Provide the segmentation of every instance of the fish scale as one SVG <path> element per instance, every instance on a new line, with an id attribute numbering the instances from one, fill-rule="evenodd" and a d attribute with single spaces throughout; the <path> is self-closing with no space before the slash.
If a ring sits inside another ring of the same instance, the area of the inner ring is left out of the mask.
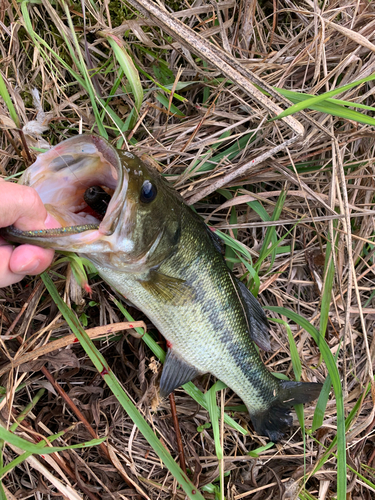
<path id="1" fill-rule="evenodd" d="M 117 151 L 102 138 L 92 135 L 84 135 L 68 139 L 39 157 L 23 176 L 22 182 L 36 189 L 48 211 L 58 215 L 64 227 L 50 230 L 21 231 L 14 228 L 7 228 L 2 235 L 12 241 L 27 242 L 59 250 L 75 251 L 94 263 L 101 277 L 142 310 L 167 339 L 168 351 L 160 381 L 160 394 L 165 396 L 178 387 L 204 373 L 211 373 L 230 387 L 245 403 L 256 431 L 274 441 L 279 440 L 292 422 L 290 411 L 291 406 L 312 401 L 318 397 L 323 384 L 279 380 L 267 370 L 254 344 L 265 350 L 270 350 L 268 321 L 260 305 L 244 284 L 240 282 L 226 266 L 217 237 L 207 228 L 202 219 L 187 206 L 181 197 L 155 170 L 148 167 L 129 152 Z M 106 209 L 95 217 L 95 206 L 84 192 L 93 187 L 107 187 L 113 194 Z M 87 213 L 87 207 L 93 211 L 94 215 Z M 67 163 L 60 158 L 69 158 Z"/>

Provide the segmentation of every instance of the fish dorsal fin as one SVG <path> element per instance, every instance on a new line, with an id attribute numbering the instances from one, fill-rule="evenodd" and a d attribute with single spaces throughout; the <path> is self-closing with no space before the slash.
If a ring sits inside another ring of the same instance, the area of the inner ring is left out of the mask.
<path id="1" fill-rule="evenodd" d="M 177 388 L 192 380 L 201 373 L 189 364 L 171 350 L 169 348 L 165 361 L 160 381 L 160 393 L 161 397 L 166 397 Z"/>
<path id="2" fill-rule="evenodd" d="M 219 237 L 205 224 L 206 231 L 212 242 L 216 250 L 222 255 L 224 255 L 225 251 L 223 240 Z"/>
<path id="3" fill-rule="evenodd" d="M 271 351 L 269 328 L 269 324 L 265 314 L 261 306 L 257 300 L 243 283 L 232 275 L 231 276 L 233 280 L 235 280 L 236 287 L 239 293 L 239 297 L 247 320 L 250 338 L 264 351 Z"/>
<path id="4" fill-rule="evenodd" d="M 138 281 L 142 287 L 159 300 L 164 302 L 164 303 L 177 306 L 182 305 L 194 299 L 195 295 L 194 290 L 189 286 L 188 286 L 184 280 L 166 275 L 156 270 L 151 270 L 146 279 Z"/>

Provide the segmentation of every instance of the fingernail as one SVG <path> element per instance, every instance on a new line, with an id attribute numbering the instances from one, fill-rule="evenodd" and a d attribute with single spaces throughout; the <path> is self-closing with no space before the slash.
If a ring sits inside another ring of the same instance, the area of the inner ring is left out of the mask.
<path id="1" fill-rule="evenodd" d="M 16 272 L 18 274 L 28 274 L 32 273 L 37 270 L 41 263 L 39 259 L 37 259 L 20 266 L 19 269 L 17 271 L 13 271 Z"/>
<path id="2" fill-rule="evenodd" d="M 60 224 L 48 213 L 47 217 L 45 221 L 45 226 L 48 230 L 49 229 L 60 227 Z"/>

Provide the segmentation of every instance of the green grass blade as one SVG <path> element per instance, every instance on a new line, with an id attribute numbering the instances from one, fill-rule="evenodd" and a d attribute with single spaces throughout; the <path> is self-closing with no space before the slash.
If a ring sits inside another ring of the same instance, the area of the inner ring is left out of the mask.
<path id="1" fill-rule="evenodd" d="M 348 84 L 341 87 L 338 87 L 332 90 L 311 98 L 305 100 L 292 106 L 285 110 L 276 117 L 271 119 L 270 121 L 283 118 L 315 105 L 324 101 L 328 98 L 330 98 L 336 95 L 351 89 L 364 83 L 375 80 L 375 73 L 369 76 Z"/>
<path id="2" fill-rule="evenodd" d="M 297 106 L 305 101 L 305 106 L 304 107 L 328 114 L 357 122 L 375 126 L 375 119 L 371 117 L 347 108 L 348 107 L 353 107 L 374 112 L 375 108 L 374 107 L 358 103 L 327 97 L 317 100 L 316 99 L 322 96 L 313 96 L 313 95 L 281 88 L 273 87 L 277 92 L 286 97 Z M 268 121 L 272 121 L 288 115 L 290 110 L 296 108 L 292 106 L 282 113 Z M 345 86 L 333 91 L 333 95 L 345 91 Z M 257 85 L 254 85 L 265 95 L 270 97 L 269 93 Z M 364 79 L 348 85 L 355 86 L 359 83 L 363 83 Z M 225 80 L 221 78 L 214 79 L 219 84 Z M 294 113 L 301 110 L 298 109 L 291 112 Z M 372 80 L 374 77 L 370 75 L 369 79 Z M 226 80 L 228 84 L 231 80 Z M 326 94 L 322 94 L 324 97 Z"/>
<path id="3" fill-rule="evenodd" d="M 125 392 L 104 358 L 95 346 L 84 330 L 76 317 L 61 298 L 51 278 L 45 272 L 41 276 L 48 291 L 58 307 L 70 327 L 95 366 L 105 381 L 124 409 L 158 456 L 181 486 L 190 500 L 204 500 L 203 496 L 197 491 L 195 487 L 183 472 L 149 426 Z"/>
<path id="4" fill-rule="evenodd" d="M 45 63 L 49 65 L 52 73 L 56 74 L 60 73 L 54 64 L 53 64 L 51 56 L 57 60 L 76 80 L 84 89 L 85 87 L 85 82 L 80 76 L 77 72 L 76 72 L 54 51 L 51 48 L 33 29 L 32 23 L 27 9 L 28 1 L 26 0 L 21 3 L 21 9 L 26 30 L 30 36 L 33 42 L 40 52 L 42 56 Z M 43 49 L 45 48 L 48 52 L 48 53 Z"/>
<path id="5" fill-rule="evenodd" d="M 292 331 L 290 327 L 283 319 L 273 318 L 269 321 L 278 323 L 283 325 L 286 329 L 288 337 L 289 344 L 292 363 L 294 374 L 297 381 L 301 380 L 302 371 L 302 367 L 300 359 L 295 341 L 293 335 Z"/>
<path id="6" fill-rule="evenodd" d="M 62 4 L 64 8 L 65 14 L 67 18 L 71 33 L 78 56 L 75 60 L 77 66 L 80 70 L 82 74 L 86 84 L 86 89 L 89 95 L 93 112 L 95 117 L 96 124 L 98 128 L 100 135 L 106 139 L 108 139 L 108 135 L 101 119 L 99 110 L 97 106 L 97 100 L 99 96 L 97 96 L 84 59 L 76 33 L 73 22 L 71 18 L 70 11 L 68 5 L 62 0 Z M 61 31 L 61 35 L 63 36 L 68 47 L 70 47 L 70 44 L 65 35 L 63 31 Z"/>
<path id="7" fill-rule="evenodd" d="M 314 413 L 312 427 L 312 431 L 315 432 L 319 428 L 320 428 L 323 423 L 325 410 L 328 402 L 329 396 L 331 389 L 332 382 L 331 381 L 331 377 L 328 375 L 323 385 L 323 387 L 319 396 Z"/>
<path id="8" fill-rule="evenodd" d="M 2 438 L 0 441 L 1 450 L 0 467 L 0 480 L 11 470 L 18 465 L 33 453 L 27 452 L 17 457 L 9 463 L 4 468 L 3 461 L 3 452 L 5 443 Z M 45 393 L 45 389 L 40 389 L 29 404 L 20 412 L 15 421 L 10 428 L 10 432 L 14 433 L 19 425 L 19 423 L 23 421 L 26 416 L 34 407 L 43 395 Z M 46 446 L 46 441 L 42 441 L 36 445 L 39 447 Z M 1 498 L 2 483 L 0 481 L 0 500 Z M 62 432 L 57 436 L 59 437 L 65 432 Z"/>
<path id="9" fill-rule="evenodd" d="M 7 475 L 11 470 L 18 466 L 23 462 L 30 456 L 34 453 L 29 452 L 25 452 L 14 459 L 5 466 L 0 468 L 0 477 L 1 479 Z M 46 443 L 47 442 L 41 441 L 38 443 L 34 445 L 39 448 L 44 450 Z M 40 454 L 45 454 L 42 452 L 40 452 Z"/>
<path id="10" fill-rule="evenodd" d="M 250 456 L 254 458 L 258 458 L 263 452 L 273 447 L 274 445 L 274 443 L 270 442 L 265 445 L 258 448 L 247 453 Z"/>
<path id="11" fill-rule="evenodd" d="M 327 449 L 324 453 L 320 458 L 317 464 L 316 464 L 312 473 L 313 474 L 320 470 L 324 465 L 333 455 L 337 460 L 337 454 L 332 451 L 335 447 L 337 443 L 337 436 L 334 437 L 330 445 L 326 447 L 313 436 L 311 436 L 321 447 Z M 351 411 L 345 421 L 345 429 L 349 430 L 353 421 L 355 417 L 362 405 L 362 397 L 360 397 Z M 371 383 L 369 383 L 364 394 L 365 398 L 371 390 Z M 360 477 L 362 476 L 355 470 L 348 465 L 347 464 L 348 469 Z M 369 482 L 366 478 L 365 482 L 370 485 L 369 486 L 373 487 L 373 483 Z"/>
<path id="12" fill-rule="evenodd" d="M 2 481 L 0 481 L 0 500 L 7 500 L 8 498 L 4 490 L 2 483 Z"/>
<path id="13" fill-rule="evenodd" d="M 237 140 L 230 146 L 226 149 L 222 151 L 203 164 L 199 166 L 198 172 L 202 173 L 213 170 L 225 157 L 228 161 L 232 161 L 238 154 L 242 152 L 245 147 L 256 139 L 256 134 L 254 133 L 252 134 L 247 134 Z M 198 160 L 192 167 L 192 171 L 199 164 L 202 160 Z M 221 146 L 223 143 L 218 143 L 216 147 Z M 215 145 L 211 146 L 212 149 Z"/>
<path id="14" fill-rule="evenodd" d="M 123 45 L 121 40 L 114 36 L 108 36 L 107 39 L 121 68 L 123 71 L 131 87 L 134 98 L 135 107 L 139 111 L 141 107 L 143 100 L 144 95 L 143 90 L 139 76 L 138 72 L 134 64 L 132 59 L 126 51 Z"/>
<path id="15" fill-rule="evenodd" d="M 286 329 L 288 337 L 289 344 L 292 363 L 294 375 L 296 380 L 299 381 L 301 380 L 302 370 L 302 366 L 292 331 L 290 327 L 284 320 L 276 318 L 272 318 L 270 321 L 278 323 L 283 325 Z M 302 404 L 298 404 L 300 405 L 295 405 L 295 410 L 304 436 L 305 427 L 304 416 L 304 409 Z"/>
<path id="16" fill-rule="evenodd" d="M 209 389 L 205 395 L 206 400 L 211 421 L 214 437 L 216 455 L 219 460 L 223 459 L 223 452 L 220 440 L 219 415 L 217 411 L 216 398 L 216 393 L 217 391 L 216 386 L 217 382 Z"/>
<path id="17" fill-rule="evenodd" d="M 135 329 L 142 339 L 151 350 L 158 358 L 162 363 L 164 363 L 166 355 L 165 351 L 159 345 L 152 337 L 148 332 L 145 332 L 143 328 L 137 327 Z M 126 319 L 130 322 L 134 321 L 134 319 L 121 303 L 113 297 L 113 300 Z"/>
<path id="18" fill-rule="evenodd" d="M 349 465 L 348 464 L 348 469 L 352 472 L 361 480 L 366 484 L 371 487 L 373 491 L 373 495 L 375 495 L 375 484 L 368 480 L 368 478 L 367 478 L 361 474 L 359 472 Z"/>
<path id="19" fill-rule="evenodd" d="M 5 477 L 11 470 L 19 465 L 34 453 L 29 452 L 25 452 L 14 459 L 5 466 L 0 468 L 0 478 Z M 55 435 L 47 437 L 45 441 L 41 441 L 35 444 L 35 447 L 39 448 L 43 451 L 37 452 L 41 455 L 45 455 L 45 449 L 47 446 L 47 442 L 52 442 L 65 434 L 65 430 Z"/>
<path id="20" fill-rule="evenodd" d="M 40 389 L 29 404 L 20 412 L 16 419 L 16 422 L 13 423 L 10 428 L 11 432 L 15 432 L 20 423 L 34 407 L 45 393 L 45 389 Z"/>
<path id="21" fill-rule="evenodd" d="M 258 259 L 254 267 L 257 272 L 259 272 L 261 266 L 266 257 L 271 253 L 272 257 L 271 261 L 270 266 L 271 267 L 276 257 L 277 238 L 276 235 L 276 226 L 270 226 L 267 230 L 259 255 Z M 271 220 L 275 221 L 279 219 L 283 208 L 286 197 L 286 194 L 283 190 L 278 199 L 273 212 Z M 273 244 L 270 251 L 269 247 L 271 240 Z"/>
<path id="22" fill-rule="evenodd" d="M 247 270 L 247 274 L 243 276 L 249 275 L 251 280 L 252 286 L 250 287 L 248 286 L 252 294 L 256 297 L 258 296 L 260 285 L 260 279 L 258 274 L 250 263 L 246 260 L 239 254 L 237 254 L 239 260 L 243 263 Z M 241 282 L 243 279 L 243 277 L 241 277 Z"/>
<path id="23" fill-rule="evenodd" d="M 330 308 L 332 288 L 335 271 L 332 253 L 333 249 L 330 241 L 328 239 L 327 243 L 324 272 L 325 279 L 324 282 L 321 303 L 320 326 L 320 333 L 324 338 L 327 327 Z M 318 399 L 314 414 L 312 428 L 314 432 L 317 429 L 322 425 L 325 411 L 328 401 L 331 388 L 331 377 L 328 375 Z M 339 349 L 338 350 L 335 357 L 335 363 L 337 360 Z M 334 227 L 338 224 L 334 221 Z"/>
<path id="24" fill-rule="evenodd" d="M 50 67 L 50 71 L 54 74 L 59 74 L 58 70 L 52 61 L 55 59 L 68 71 L 81 87 L 89 93 L 89 89 L 85 80 L 63 59 L 36 33 L 34 31 L 28 11 L 27 6 L 28 2 L 24 1 L 21 5 L 22 12 L 26 30 L 32 39 L 34 44 L 38 49 L 46 65 Z M 123 131 L 127 130 L 125 124 L 111 108 L 104 102 L 100 99 L 96 100 L 104 109 L 103 113 L 98 120 L 100 128 L 104 119 L 105 113 L 107 113 L 119 131 Z M 74 62 L 75 60 L 80 68 L 80 61 L 75 57 L 75 53 L 70 44 L 67 45 Z M 106 132 L 104 129 L 104 137 L 108 137 Z M 91 85 L 90 81 L 89 88 Z"/>
<path id="25" fill-rule="evenodd" d="M 270 215 L 268 213 L 261 203 L 259 201 L 255 200 L 256 201 L 247 202 L 247 205 L 251 207 L 251 209 L 255 211 L 263 221 L 270 221 L 271 219 Z"/>
<path id="26" fill-rule="evenodd" d="M 34 444 L 7 430 L 2 426 L 0 424 L 0 438 L 9 443 L 17 447 L 33 454 L 49 454 L 70 449 L 77 449 L 89 447 L 98 445 L 102 443 L 107 438 L 94 439 L 90 441 L 74 445 L 67 446 L 61 447 L 50 447 L 46 448 L 41 452 L 39 444 Z"/>
<path id="27" fill-rule="evenodd" d="M 298 404 L 294 406 L 294 408 L 300 425 L 304 443 L 304 452 L 305 450 L 305 425 L 304 412 L 304 408 L 303 404 Z"/>
<path id="28" fill-rule="evenodd" d="M 135 64 L 137 70 L 141 73 L 152 82 L 156 85 L 157 89 L 158 89 L 162 90 L 170 95 L 173 84 L 169 85 L 163 85 L 158 82 L 150 75 L 140 67 L 139 66 Z M 176 90 L 184 89 L 185 87 L 198 82 L 178 82 L 177 87 L 176 85 Z M 174 93 L 172 97 L 182 102 L 186 102 L 188 100 L 176 93 Z M 156 88 L 150 88 L 147 90 L 151 91 L 156 90 Z"/>
<path id="29" fill-rule="evenodd" d="M 327 327 L 330 308 L 333 282 L 335 271 L 333 256 L 334 246 L 333 248 L 331 242 L 328 238 L 327 242 L 324 271 L 324 276 L 325 276 L 322 294 L 321 304 L 320 321 L 320 332 L 323 337 L 325 337 Z M 337 221 L 334 221 L 334 227 L 337 226 Z M 338 235 L 336 233 L 336 245 Z"/>
<path id="30" fill-rule="evenodd" d="M 318 399 L 314 413 L 312 427 L 312 431 L 317 430 L 323 424 L 324 416 L 325 411 L 329 397 L 330 392 L 332 383 L 330 375 L 328 374 L 327 378 L 324 383 L 320 394 Z M 335 361 L 337 364 L 337 361 L 340 349 L 340 344 L 335 356 Z"/>
<path id="31" fill-rule="evenodd" d="M 155 96 L 159 103 L 163 105 L 168 111 L 169 108 L 170 113 L 172 113 L 182 118 L 186 117 L 185 116 L 173 103 L 170 104 L 168 98 L 159 92 L 155 94 Z"/>
<path id="32" fill-rule="evenodd" d="M 309 94 L 301 92 L 298 92 L 276 87 L 273 88 L 294 103 L 301 102 L 311 98 L 316 97 L 312 94 Z M 345 106 L 348 107 L 353 107 L 370 111 L 375 112 L 375 107 L 354 102 L 337 99 L 332 98 L 328 98 L 324 103 L 329 103 L 337 105 L 339 107 Z"/>
<path id="33" fill-rule="evenodd" d="M 0 71 L 0 95 L 4 101 L 5 104 L 9 112 L 10 116 L 17 127 L 20 128 L 20 122 L 16 111 L 10 96 L 7 89 L 5 82 L 1 73 Z"/>
<path id="34" fill-rule="evenodd" d="M 315 105 L 310 105 L 308 108 L 321 112 L 349 120 L 355 121 L 358 123 L 362 123 L 375 126 L 375 119 L 369 116 L 347 108 L 346 106 L 356 107 L 359 108 L 374 112 L 375 108 L 370 106 L 358 104 L 347 101 L 328 98 L 323 103 L 319 103 Z M 286 97 L 295 104 L 307 101 L 307 100 L 316 97 L 310 94 L 306 94 L 278 88 L 275 88 L 278 92 Z"/>
<path id="35" fill-rule="evenodd" d="M 252 280 L 251 291 L 256 298 L 260 285 L 260 279 L 257 272 L 256 272 L 252 263 L 252 257 L 248 250 L 235 239 L 217 229 L 213 228 L 216 235 L 220 237 L 225 242 L 226 248 L 228 247 L 232 248 L 239 261 L 241 261 L 245 266 Z"/>
<path id="36" fill-rule="evenodd" d="M 265 308 L 278 314 L 286 316 L 306 330 L 313 338 L 317 344 L 324 360 L 331 378 L 335 395 L 337 410 L 337 496 L 337 500 L 346 500 L 346 452 L 345 423 L 343 397 L 342 388 L 339 374 L 335 360 L 324 338 L 315 327 L 304 318 L 292 311 L 282 307 L 269 306 Z"/>
<path id="37" fill-rule="evenodd" d="M 58 253 L 66 256 L 56 261 L 55 264 L 66 262 L 69 263 L 74 277 L 78 284 L 83 288 L 87 290 L 88 284 L 88 280 L 87 273 L 92 274 L 97 274 L 96 268 L 93 265 L 89 260 L 83 257 L 78 257 L 78 255 L 72 252 L 59 251 Z"/>
<path id="38" fill-rule="evenodd" d="M 252 257 L 244 245 L 243 245 L 238 241 L 230 236 L 217 229 L 213 228 L 215 233 L 215 235 L 219 236 L 223 240 L 225 244 L 230 246 L 237 252 L 241 254 L 247 259 L 251 262 L 252 262 Z"/>
<path id="39" fill-rule="evenodd" d="M 79 85 L 89 94 L 98 129 L 103 137 L 109 138 L 103 124 L 97 105 L 98 100 L 85 64 L 70 16 L 69 9 L 63 4 L 68 11 L 67 17 L 79 57 L 77 57 L 73 48 L 62 29 L 59 33 L 63 38 L 70 55 L 77 68 L 81 71 L 83 78 L 62 58 L 35 32 L 30 18 L 27 6 L 29 2 L 26 0 L 21 3 L 21 9 L 26 30 L 32 39 L 34 44 L 38 49 L 46 65 L 50 67 L 50 71 L 54 74 L 60 73 L 54 64 L 52 59 L 55 59 L 74 77 Z"/>

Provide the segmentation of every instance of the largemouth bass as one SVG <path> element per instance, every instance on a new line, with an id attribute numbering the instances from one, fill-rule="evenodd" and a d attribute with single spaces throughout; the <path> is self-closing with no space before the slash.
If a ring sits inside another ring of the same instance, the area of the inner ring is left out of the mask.
<path id="1" fill-rule="evenodd" d="M 290 410 L 293 405 L 312 401 L 317 398 L 322 384 L 279 380 L 267 370 L 254 345 L 270 350 L 268 321 L 260 305 L 247 288 L 226 266 L 217 237 L 185 203 L 178 193 L 155 170 L 148 167 L 131 153 L 116 150 L 102 138 L 92 135 L 83 135 L 66 140 L 40 156 L 34 164 L 26 170 L 21 182 L 36 189 L 47 209 L 63 225 L 60 229 L 22 232 L 14 228 L 6 228 L 7 238 L 20 242 L 27 242 L 57 250 L 74 251 L 92 261 L 102 278 L 143 311 L 167 340 L 168 351 L 160 381 L 160 392 L 163 397 L 200 374 L 210 373 L 228 385 L 246 404 L 255 430 L 273 441 L 279 440 L 292 421 Z"/>

